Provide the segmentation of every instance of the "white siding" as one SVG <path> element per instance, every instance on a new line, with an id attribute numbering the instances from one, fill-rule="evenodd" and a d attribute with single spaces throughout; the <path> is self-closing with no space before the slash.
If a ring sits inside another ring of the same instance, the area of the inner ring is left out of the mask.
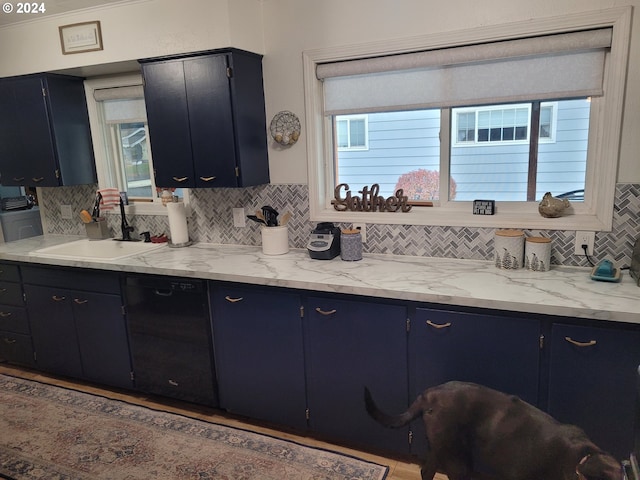
<path id="1" fill-rule="evenodd" d="M 382 196 L 393 195 L 399 175 L 418 169 L 439 170 L 439 144 L 440 116 L 437 110 L 369 114 L 369 149 L 365 151 L 339 151 L 338 183 L 347 183 L 355 193 L 367 184 L 379 183 Z M 457 185 L 456 200 L 467 201 L 481 198 L 508 201 L 526 201 L 528 152 L 528 144 L 452 146 L 451 159 L 451 175 Z M 564 192 L 584 188 L 587 140 L 589 119 L 589 104 L 583 100 L 559 102 L 554 141 L 542 142 L 539 146 L 537 200 L 548 190 L 556 195 Z"/>

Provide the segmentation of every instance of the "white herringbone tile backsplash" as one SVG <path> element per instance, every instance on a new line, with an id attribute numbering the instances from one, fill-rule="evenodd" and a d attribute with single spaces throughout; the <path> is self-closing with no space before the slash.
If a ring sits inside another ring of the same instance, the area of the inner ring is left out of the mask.
<path id="1" fill-rule="evenodd" d="M 195 189 L 190 191 L 191 212 L 188 221 L 190 239 L 197 242 L 252 245 L 260 245 L 259 226 L 250 220 L 244 228 L 234 227 L 231 208 L 244 207 L 247 213 L 269 204 L 281 212 L 289 211 L 293 214 L 289 226 L 289 239 L 291 248 L 305 248 L 310 232 L 316 225 L 309 220 L 308 191 L 307 185 L 266 185 L 241 189 Z M 404 225 L 368 224 L 364 253 L 377 253 L 489 260 L 493 259 L 493 228 L 440 227 Z M 616 191 L 612 232 L 600 232 L 596 234 L 595 250 L 598 259 L 609 256 L 621 265 L 629 265 L 633 243 L 640 235 L 640 184 L 618 184 Z M 84 234 L 84 226 L 76 214 L 72 220 L 61 219 L 59 204 L 71 205 L 74 213 L 91 206 L 97 185 L 69 187 L 41 188 L 39 201 L 45 220 L 43 227 L 45 234 Z M 575 231 L 531 230 L 526 235 L 542 235 L 550 237 L 553 243 L 551 264 L 588 266 L 586 258 L 573 255 Z M 137 234 L 147 230 L 154 234 L 169 233 L 167 216 L 138 215 L 127 219 Z M 116 236 L 119 230 L 120 216 L 115 214 L 109 217 L 109 226 Z"/>

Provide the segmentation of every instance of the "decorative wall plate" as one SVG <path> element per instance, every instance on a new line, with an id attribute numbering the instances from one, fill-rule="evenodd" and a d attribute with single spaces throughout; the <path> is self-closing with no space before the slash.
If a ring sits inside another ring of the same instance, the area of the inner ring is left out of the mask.
<path id="1" fill-rule="evenodd" d="M 281 111 L 274 116 L 270 124 L 270 133 L 273 139 L 279 144 L 285 146 L 290 146 L 296 143 L 300 135 L 300 121 L 296 115 L 289 111 Z"/>

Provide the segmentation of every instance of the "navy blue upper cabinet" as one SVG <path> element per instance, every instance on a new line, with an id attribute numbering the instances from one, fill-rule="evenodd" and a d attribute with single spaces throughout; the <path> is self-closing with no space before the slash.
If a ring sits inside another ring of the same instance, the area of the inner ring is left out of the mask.
<path id="1" fill-rule="evenodd" d="M 146 105 L 156 184 L 160 187 L 244 187 L 269 183 L 269 179 L 262 67 L 262 56 L 233 48 L 184 56 L 141 60 Z"/>
<path id="2" fill-rule="evenodd" d="M 82 78 L 50 74 L 32 75 L 0 79 L 0 184 L 5 185 L 18 185 L 52 187 L 96 183 L 96 177 L 94 157 Z"/>

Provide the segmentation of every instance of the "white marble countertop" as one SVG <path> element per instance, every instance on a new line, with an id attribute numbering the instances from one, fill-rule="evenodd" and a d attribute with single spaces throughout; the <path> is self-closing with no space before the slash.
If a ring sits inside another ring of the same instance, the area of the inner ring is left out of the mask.
<path id="1" fill-rule="evenodd" d="M 287 254 L 275 256 L 264 255 L 259 247 L 197 243 L 185 248 L 162 247 L 151 252 L 110 262 L 47 258 L 36 254 L 35 250 L 83 238 L 75 236 L 46 235 L 0 245 L 0 260 L 5 260 L 126 272 L 169 275 L 284 287 L 325 292 L 334 292 L 441 304 L 626 322 L 640 324 L 640 290 L 625 270 L 621 283 L 600 282 L 589 279 L 590 269 L 577 267 L 554 267 L 549 272 L 511 271 L 497 269 L 491 261 L 367 254 L 359 262 L 344 262 L 339 257 L 326 261 L 310 259 L 306 250 L 292 250 Z"/>

